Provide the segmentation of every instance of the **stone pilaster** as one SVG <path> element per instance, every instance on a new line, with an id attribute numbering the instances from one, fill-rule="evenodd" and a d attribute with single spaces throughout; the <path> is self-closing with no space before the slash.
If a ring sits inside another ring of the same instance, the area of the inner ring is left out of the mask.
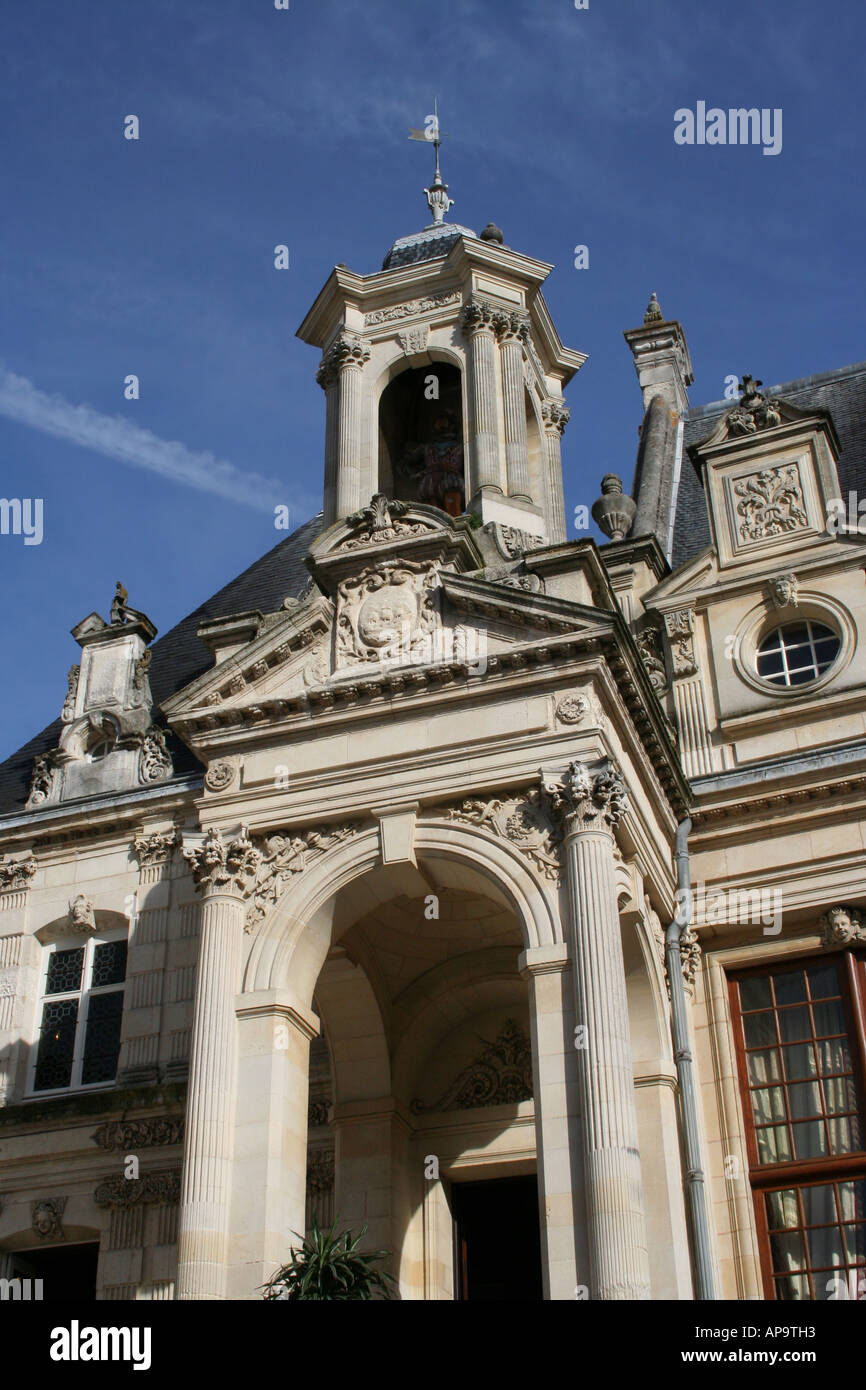
<path id="1" fill-rule="evenodd" d="M 627 805 L 627 793 L 619 770 L 609 760 L 592 770 L 578 762 L 571 763 L 561 778 L 545 788 L 563 819 L 563 851 L 571 913 L 570 929 L 575 981 L 575 1040 L 581 1091 L 591 1298 L 609 1300 L 649 1299 L 649 1271 L 625 976 L 617 900 L 613 831 Z"/>
<path id="2" fill-rule="evenodd" d="M 548 400 L 542 405 L 542 415 L 544 426 L 544 436 L 546 475 L 545 480 L 547 512 L 549 520 L 549 542 L 565 542 L 568 538 L 565 512 L 561 449 L 562 437 L 570 416 L 568 408 L 560 401 Z"/>
<path id="3" fill-rule="evenodd" d="M 232 1146 L 237 1060 L 235 997 L 240 987 L 245 906 L 261 857 L 244 830 L 227 846 L 218 831 L 211 831 L 198 848 L 183 849 L 202 897 L 201 936 L 191 1053 L 178 1248 L 178 1299 L 219 1299 L 224 1298 L 231 1195 Z"/>
<path id="4" fill-rule="evenodd" d="M 358 334 L 344 331 L 338 335 L 325 354 L 317 377 L 326 390 L 329 412 L 326 427 L 325 523 L 344 517 L 359 509 L 362 504 L 361 487 L 363 433 L 363 408 L 362 371 L 371 354 L 370 342 Z M 333 488 L 333 516 L 329 517 L 328 488 Z"/>
<path id="5" fill-rule="evenodd" d="M 462 315 L 462 326 L 469 339 L 469 356 L 474 426 L 471 451 L 472 470 L 470 488 L 473 496 L 484 488 L 494 488 L 500 492 L 504 490 L 498 459 L 499 417 L 496 365 L 496 344 L 494 326 L 496 311 L 488 301 L 472 297 L 465 306 Z"/>
<path id="6" fill-rule="evenodd" d="M 496 314 L 494 324 L 500 344 L 503 390 L 507 483 L 508 496 L 532 502 L 531 491 L 525 400 L 524 369 L 524 345 L 529 335 L 529 323 L 526 316 L 515 311 L 501 311 Z"/>

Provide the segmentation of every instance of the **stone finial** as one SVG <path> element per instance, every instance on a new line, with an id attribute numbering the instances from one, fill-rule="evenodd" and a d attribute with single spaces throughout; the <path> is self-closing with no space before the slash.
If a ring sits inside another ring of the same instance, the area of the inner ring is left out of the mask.
<path id="1" fill-rule="evenodd" d="M 729 411 L 726 418 L 728 436 L 741 436 L 755 433 L 760 430 L 775 427 L 781 423 L 781 402 L 759 392 L 763 382 L 745 373 L 739 388 L 741 395 L 739 403 Z"/>
<path id="2" fill-rule="evenodd" d="M 613 541 L 621 540 L 629 531 L 635 515 L 636 505 L 632 498 L 624 494 L 621 480 L 616 474 L 608 473 L 601 481 L 602 496 L 593 503 L 591 513 L 599 528 Z"/>
<path id="3" fill-rule="evenodd" d="M 643 320 L 644 324 L 664 321 L 664 316 L 659 303 L 656 292 L 652 292 Z"/>
<path id="4" fill-rule="evenodd" d="M 481 232 L 479 239 L 488 242 L 500 245 L 504 245 L 504 236 L 502 230 L 492 222 L 489 222 Z"/>

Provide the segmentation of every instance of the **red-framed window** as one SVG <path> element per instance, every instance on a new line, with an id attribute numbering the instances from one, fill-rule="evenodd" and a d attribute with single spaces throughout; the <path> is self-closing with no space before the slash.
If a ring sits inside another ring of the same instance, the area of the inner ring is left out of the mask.
<path id="1" fill-rule="evenodd" d="M 847 950 L 761 966 L 729 975 L 729 988 L 765 1292 L 766 1298 L 795 1301 L 866 1297 L 866 963 L 863 952 Z"/>

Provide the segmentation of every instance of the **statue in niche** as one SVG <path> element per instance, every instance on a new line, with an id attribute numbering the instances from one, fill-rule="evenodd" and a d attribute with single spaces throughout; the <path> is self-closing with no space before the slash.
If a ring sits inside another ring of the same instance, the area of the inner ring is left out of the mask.
<path id="1" fill-rule="evenodd" d="M 451 410 L 443 410 L 433 419 L 432 438 L 426 442 L 410 447 L 403 456 L 400 466 L 408 475 L 418 481 L 418 500 L 439 507 L 455 518 L 464 510 L 463 446 L 459 437 L 457 419 Z"/>

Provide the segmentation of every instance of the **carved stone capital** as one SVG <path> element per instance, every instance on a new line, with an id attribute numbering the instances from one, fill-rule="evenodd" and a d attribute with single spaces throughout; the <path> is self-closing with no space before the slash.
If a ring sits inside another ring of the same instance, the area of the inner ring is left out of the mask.
<path id="1" fill-rule="evenodd" d="M 828 910 L 820 919 L 820 925 L 822 932 L 822 942 L 825 947 L 840 946 L 866 942 L 866 929 L 859 914 L 854 908 L 844 905 L 836 905 Z"/>
<path id="2" fill-rule="evenodd" d="M 25 859 L 8 861 L 0 864 L 0 894 L 25 891 L 29 888 L 37 870 L 37 860 L 32 854 Z"/>
<path id="3" fill-rule="evenodd" d="M 223 841 L 221 832 L 217 829 L 211 829 L 201 844 L 194 848 L 183 848 L 183 854 L 190 865 L 196 886 L 203 895 L 222 893 L 245 899 L 254 888 L 256 873 L 262 861 L 262 855 L 250 839 L 244 825 L 239 836 L 227 845 Z"/>
<path id="4" fill-rule="evenodd" d="M 495 333 L 500 342 L 515 341 L 522 345 L 527 341 L 530 330 L 530 321 L 528 315 L 516 310 L 496 309 L 492 320 Z"/>
<path id="5" fill-rule="evenodd" d="M 498 311 L 489 301 L 473 295 L 464 306 L 461 315 L 461 325 L 465 333 L 471 334 L 481 331 L 494 331 L 495 321 Z"/>
<path id="6" fill-rule="evenodd" d="M 141 832 L 135 836 L 132 847 L 142 869 L 160 866 L 166 863 L 170 859 L 174 847 L 181 842 L 182 837 L 178 826 L 173 826 L 167 830 L 148 833 Z"/>
<path id="7" fill-rule="evenodd" d="M 548 400 L 542 403 L 542 414 L 545 430 L 548 434 L 562 436 L 570 418 L 570 410 L 562 403 L 555 400 Z"/>
<path id="8" fill-rule="evenodd" d="M 582 832 L 604 830 L 612 834 L 628 806 L 628 795 L 621 772 L 611 760 L 607 759 L 598 767 L 592 770 L 585 764 L 578 761 L 571 762 L 559 778 L 543 779 L 544 790 L 555 812 L 562 816 L 567 834 L 572 835 Z"/>
<path id="9" fill-rule="evenodd" d="M 697 668 L 694 645 L 694 611 L 688 607 L 665 614 L 664 621 L 670 649 L 672 670 L 675 679 L 696 674 Z"/>

